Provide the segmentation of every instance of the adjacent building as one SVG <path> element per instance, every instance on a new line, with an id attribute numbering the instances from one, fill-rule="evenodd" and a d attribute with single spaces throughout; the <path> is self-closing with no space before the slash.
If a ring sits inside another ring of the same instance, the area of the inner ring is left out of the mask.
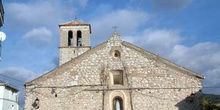
<path id="1" fill-rule="evenodd" d="M 4 10 L 2 2 L 2 0 L 0 0 L 0 28 L 3 26 L 4 22 Z M 0 62 L 1 60 L 1 50 L 2 44 L 1 46 L 2 39 L 2 35 L 1 37 L 2 33 L 5 34 L 2 32 L 0 30 L 1 35 L 0 36 Z"/>
<path id="2" fill-rule="evenodd" d="M 4 8 L 3 7 L 2 0 L 0 0 L 0 27 L 2 27 L 4 23 Z"/>
<path id="3" fill-rule="evenodd" d="M 18 90 L 12 86 L 11 86 L 8 84 L 2 81 L 0 81 L 0 110 L 18 110 L 19 107 L 18 102 Z"/>
<path id="4" fill-rule="evenodd" d="M 77 20 L 68 22 L 59 25 L 60 31 L 60 42 L 59 53 L 60 57 L 59 61 L 60 65 L 53 70 L 25 84 L 25 109 L 28 110 L 102 110 L 194 110 L 199 109 L 194 105 L 197 103 L 195 99 L 200 92 L 202 87 L 201 82 L 204 77 L 201 75 L 192 71 L 175 64 L 159 56 L 141 48 L 131 43 L 122 40 L 122 36 L 115 32 L 104 42 L 93 48 L 90 47 L 90 43 L 91 25 Z"/>

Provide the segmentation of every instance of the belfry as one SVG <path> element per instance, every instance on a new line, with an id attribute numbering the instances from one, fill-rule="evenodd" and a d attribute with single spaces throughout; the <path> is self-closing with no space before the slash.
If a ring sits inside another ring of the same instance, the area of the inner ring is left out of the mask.
<path id="1" fill-rule="evenodd" d="M 60 31 L 60 43 L 59 52 L 60 56 L 59 57 L 59 65 L 61 65 L 66 62 L 74 58 L 91 49 L 90 44 L 90 43 L 91 25 L 78 20 L 74 20 L 66 23 L 63 23 L 59 25 Z"/>

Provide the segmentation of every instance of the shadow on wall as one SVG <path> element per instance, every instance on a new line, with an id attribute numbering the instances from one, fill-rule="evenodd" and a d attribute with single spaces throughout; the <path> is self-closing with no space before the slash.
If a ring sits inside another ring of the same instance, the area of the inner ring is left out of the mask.
<path id="1" fill-rule="evenodd" d="M 195 93 L 192 93 L 189 95 L 184 99 L 175 105 L 176 106 L 180 109 L 178 110 L 203 110 L 202 106 L 203 94 L 201 91 L 201 90 Z"/>

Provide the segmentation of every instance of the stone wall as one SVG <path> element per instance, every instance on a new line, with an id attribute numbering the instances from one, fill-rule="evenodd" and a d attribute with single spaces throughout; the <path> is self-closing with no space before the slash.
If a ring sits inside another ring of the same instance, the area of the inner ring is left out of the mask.
<path id="1" fill-rule="evenodd" d="M 90 31 L 90 26 L 86 26 L 82 25 L 83 26 L 61 26 L 60 29 L 60 39 L 59 56 L 59 65 L 61 65 L 80 55 L 85 52 L 89 50 L 90 50 L 90 35 L 91 29 Z M 82 39 L 81 39 L 82 44 L 81 46 L 77 46 L 77 31 L 81 31 L 81 35 Z M 72 33 L 72 45 L 68 45 L 68 32 L 71 31 Z"/>
<path id="2" fill-rule="evenodd" d="M 153 54 L 140 51 L 134 48 L 129 47 L 130 44 L 123 43 L 121 38 L 115 33 L 108 41 L 98 46 L 76 58 L 50 72 L 31 82 L 27 83 L 26 89 L 25 110 L 31 110 L 33 102 L 37 97 L 40 101 L 39 110 L 113 110 L 113 100 L 117 95 L 123 99 L 123 105 L 125 110 L 178 110 L 197 109 L 193 107 L 193 102 L 186 100 L 187 96 L 197 92 L 201 89 L 201 78 L 197 77 L 188 70 L 177 66 L 173 66 L 174 64 L 163 59 L 158 56 Z M 119 70 L 123 72 L 123 85 L 114 85 L 112 82 L 113 78 L 112 73 L 113 69 L 115 71 Z M 119 55 L 114 53 L 116 50 L 121 53 Z"/>
<path id="3" fill-rule="evenodd" d="M 88 47 L 82 46 L 84 47 L 60 47 L 59 54 L 59 65 L 61 65 L 80 55 L 89 50 L 90 50 L 90 49 L 89 45 Z"/>

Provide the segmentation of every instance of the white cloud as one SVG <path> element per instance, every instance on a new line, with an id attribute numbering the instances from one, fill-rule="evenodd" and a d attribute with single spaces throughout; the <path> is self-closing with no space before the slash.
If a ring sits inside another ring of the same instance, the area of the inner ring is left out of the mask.
<path id="1" fill-rule="evenodd" d="M 146 29 L 140 34 L 136 36 L 130 37 L 125 37 L 125 39 L 130 39 L 128 40 L 148 50 L 157 54 L 159 54 L 163 56 L 167 56 L 172 50 L 172 48 L 183 40 L 183 37 L 181 37 L 178 30 L 172 30 L 160 29 L 162 30 L 156 29 Z M 134 39 L 135 38 L 137 39 Z"/>
<path id="2" fill-rule="evenodd" d="M 118 26 L 119 28 L 120 29 L 116 29 L 122 34 L 130 34 L 137 31 L 135 30 L 144 23 L 149 20 L 149 16 L 146 12 L 131 10 L 117 10 L 115 11 L 109 12 L 105 12 L 103 15 L 99 15 L 95 16 L 91 22 L 93 31 L 93 36 L 95 36 L 97 40 L 98 38 L 103 40 L 110 36 L 113 31 L 112 27 L 114 26 Z"/>
<path id="3" fill-rule="evenodd" d="M 161 10 L 159 11 L 176 10 L 183 9 L 185 8 L 196 0 L 130 0 L 130 4 L 138 4 L 136 5 L 146 7 L 146 5 L 152 4 L 155 8 Z"/>
<path id="4" fill-rule="evenodd" d="M 1 74 L 5 75 L 12 78 L 14 78 L 12 79 L 6 77 L 5 78 L 6 82 L 8 80 L 13 82 L 10 82 L 16 84 L 18 83 L 14 80 L 13 79 L 17 79 L 24 82 L 31 80 L 32 80 L 32 79 L 37 77 L 37 75 L 33 72 L 24 68 L 12 67 L 8 67 L 0 71 L 0 75 Z"/>
<path id="5" fill-rule="evenodd" d="M 220 68 L 217 68 L 209 70 L 205 73 L 206 77 L 205 82 L 207 82 L 203 85 L 206 86 L 219 87 L 220 83 L 219 78 L 220 80 L 220 74 L 219 76 L 220 72 Z M 220 90 L 219 91 L 220 93 Z"/>
<path id="6" fill-rule="evenodd" d="M 14 27 L 24 28 L 28 28 L 34 26 L 38 26 L 53 25 L 54 28 L 56 23 L 56 26 L 58 23 L 63 22 L 66 17 L 73 17 L 74 13 L 75 15 L 75 11 L 74 7 L 69 6 L 68 4 L 66 5 L 63 4 L 62 1 L 54 0 L 48 0 L 46 1 L 39 0 L 35 1 L 28 1 L 25 3 L 14 2 L 6 4 L 5 6 L 6 16 L 8 21 L 12 21 L 7 23 L 11 25 Z"/>
<path id="7" fill-rule="evenodd" d="M 205 79 L 203 81 L 203 83 L 204 87 L 215 87 L 219 87 L 220 83 L 220 74 L 219 76 L 220 70 L 220 57 L 219 59 L 220 53 L 220 44 L 219 44 L 212 42 L 205 42 L 201 43 L 198 43 L 191 47 L 189 47 L 182 45 L 178 45 L 174 46 L 173 52 L 169 55 L 170 59 L 171 59 L 177 63 L 182 65 L 192 70 L 204 75 L 205 77 Z M 209 93 L 211 93 L 220 94 L 220 89 L 213 88 L 204 88 L 204 91 L 204 92 Z"/>
<path id="8" fill-rule="evenodd" d="M 88 4 L 89 0 L 63 0 L 63 2 L 66 2 L 70 4 L 75 4 L 75 6 L 79 5 L 80 7 L 85 8 Z"/>
<path id="9" fill-rule="evenodd" d="M 215 67 L 217 68 L 209 70 L 208 71 L 204 73 L 205 77 L 205 79 L 203 81 L 203 88 L 204 86 L 203 92 L 211 94 L 218 94 L 219 96 L 220 92 L 220 88 L 219 87 L 220 83 L 219 78 L 220 80 L 220 74 L 219 76 L 220 72 L 220 68 L 219 67 Z"/>
<path id="10" fill-rule="evenodd" d="M 151 52 L 159 54 L 159 55 L 168 59 L 176 63 L 192 70 L 205 76 L 205 78 L 203 81 L 203 85 L 206 87 L 214 87 L 219 86 L 220 82 L 220 74 L 219 76 L 220 70 L 220 44 L 219 44 L 212 42 L 205 42 L 199 43 L 189 47 L 181 44 L 182 40 L 188 40 L 181 36 L 181 35 L 180 31 L 176 30 L 156 29 L 147 29 L 140 34 L 136 36 L 125 36 L 124 38 L 130 42 L 131 42 L 142 47 Z M 211 93 L 220 94 L 220 89 L 218 89 L 204 88 L 204 92 L 207 93 Z"/>
<path id="11" fill-rule="evenodd" d="M 24 68 L 12 67 L 8 67 L 2 70 L 0 70 L 0 80 L 2 80 L 7 83 L 8 83 L 12 86 L 18 89 L 19 91 L 19 100 L 18 98 L 19 104 L 24 105 L 24 86 L 25 82 L 32 80 L 38 76 L 38 75 L 33 72 L 29 70 Z"/>
<path id="12" fill-rule="evenodd" d="M 202 42 L 204 43 L 199 43 L 191 47 L 187 47 L 183 45 L 178 45 L 174 46 L 173 51 L 170 55 L 170 59 L 171 58 L 176 62 L 179 64 L 181 64 L 187 66 L 187 67 L 199 72 L 205 73 L 206 72 L 220 67 L 220 58 L 219 60 L 220 52 L 220 45 L 212 42 Z"/>
<path id="13" fill-rule="evenodd" d="M 178 9 L 182 9 L 186 7 L 194 1 L 195 0 L 152 0 L 155 7 L 162 10 L 166 9 L 170 9 L 169 10 L 171 9 L 174 10 Z"/>
<path id="14" fill-rule="evenodd" d="M 87 6 L 88 0 L 77 0 L 80 5 L 80 6 L 85 7 Z"/>
<path id="15" fill-rule="evenodd" d="M 44 27 L 41 28 L 33 29 L 25 34 L 22 38 L 26 41 L 31 45 L 35 47 L 43 47 L 47 45 L 49 43 L 50 43 L 52 36 L 52 35 L 51 31 Z"/>

